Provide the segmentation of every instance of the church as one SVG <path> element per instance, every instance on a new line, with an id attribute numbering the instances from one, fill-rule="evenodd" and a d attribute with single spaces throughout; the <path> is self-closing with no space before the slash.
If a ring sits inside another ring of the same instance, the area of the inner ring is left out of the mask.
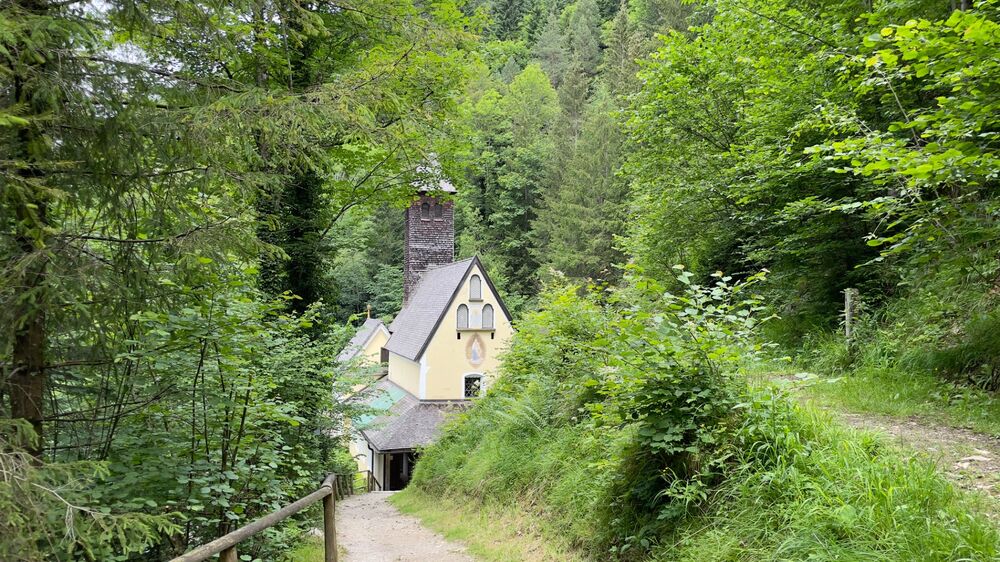
<path id="1" fill-rule="evenodd" d="M 419 450 L 434 441 L 448 415 L 462 410 L 485 389 L 499 364 L 498 356 L 513 334 L 512 317 L 477 256 L 455 262 L 454 205 L 444 197 L 456 190 L 448 182 L 442 182 L 432 190 L 422 190 L 405 211 L 403 308 L 389 326 L 369 317 L 340 355 L 339 361 L 361 360 L 381 363 L 384 368 L 370 392 L 369 403 L 377 413 L 354 422 L 358 434 L 349 447 L 361 470 L 370 471 L 383 490 L 400 490 L 408 484 Z"/>

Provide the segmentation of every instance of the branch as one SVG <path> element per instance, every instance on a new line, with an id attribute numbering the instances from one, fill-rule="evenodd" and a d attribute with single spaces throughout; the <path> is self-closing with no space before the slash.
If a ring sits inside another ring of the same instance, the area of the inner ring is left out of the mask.
<path id="1" fill-rule="evenodd" d="M 157 238 L 145 239 L 133 239 L 112 237 L 93 235 L 75 235 L 69 236 L 70 239 L 89 240 L 115 243 L 126 244 L 142 244 L 167 242 L 180 240 L 200 231 L 217 227 L 235 219 L 230 217 L 218 222 L 197 226 L 175 235 Z"/>

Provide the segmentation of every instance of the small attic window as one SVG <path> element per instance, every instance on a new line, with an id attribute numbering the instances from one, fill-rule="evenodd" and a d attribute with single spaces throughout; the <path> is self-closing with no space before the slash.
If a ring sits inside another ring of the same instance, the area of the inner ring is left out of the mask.
<path id="1" fill-rule="evenodd" d="M 494 308 L 489 304 L 485 304 L 482 310 L 482 328 L 492 330 L 494 327 Z"/>
<path id="2" fill-rule="evenodd" d="M 466 375 L 464 378 L 464 397 L 468 399 L 477 397 L 480 395 L 482 388 L 482 375 Z"/>
<path id="3" fill-rule="evenodd" d="M 470 300 L 477 301 L 482 300 L 482 287 L 481 278 L 477 275 L 473 275 L 470 279 Z"/>
<path id="4" fill-rule="evenodd" d="M 432 213 L 434 220 L 443 220 L 443 212 L 444 208 L 442 204 L 435 203 L 432 209 Z"/>
<path id="5" fill-rule="evenodd" d="M 421 204 L 421 209 L 420 214 L 422 220 L 430 220 L 430 204 L 426 202 Z"/>
<path id="6" fill-rule="evenodd" d="M 463 304 L 458 307 L 457 314 L 457 329 L 461 330 L 469 328 L 469 310 L 467 305 Z"/>

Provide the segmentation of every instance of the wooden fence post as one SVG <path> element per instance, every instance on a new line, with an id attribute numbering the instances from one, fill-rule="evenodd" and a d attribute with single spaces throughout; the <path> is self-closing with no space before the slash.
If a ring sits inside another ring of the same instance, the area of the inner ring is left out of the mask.
<path id="1" fill-rule="evenodd" d="M 221 552 L 219 556 L 219 562 L 238 562 L 237 552 L 235 545 Z"/>
<path id="2" fill-rule="evenodd" d="M 324 538 L 325 562 L 337 562 L 338 557 L 335 518 L 336 496 L 336 476 L 332 492 L 323 499 L 324 525 Z"/>
<path id="3" fill-rule="evenodd" d="M 858 290 L 854 288 L 848 288 L 844 290 L 845 298 L 844 317 L 845 335 L 846 339 L 850 344 L 853 334 L 853 324 L 858 296 Z"/>

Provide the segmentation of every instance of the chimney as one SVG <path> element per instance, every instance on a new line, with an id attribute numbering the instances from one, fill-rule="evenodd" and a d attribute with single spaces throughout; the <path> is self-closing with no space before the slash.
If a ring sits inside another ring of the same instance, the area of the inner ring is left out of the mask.
<path id="1" fill-rule="evenodd" d="M 454 262 L 454 203 L 450 200 L 443 200 L 436 196 L 449 192 L 454 192 L 454 188 L 442 181 L 442 188 L 433 192 L 422 191 L 405 212 L 404 257 L 404 286 L 403 305 L 407 304 L 423 272 L 430 268 Z"/>

